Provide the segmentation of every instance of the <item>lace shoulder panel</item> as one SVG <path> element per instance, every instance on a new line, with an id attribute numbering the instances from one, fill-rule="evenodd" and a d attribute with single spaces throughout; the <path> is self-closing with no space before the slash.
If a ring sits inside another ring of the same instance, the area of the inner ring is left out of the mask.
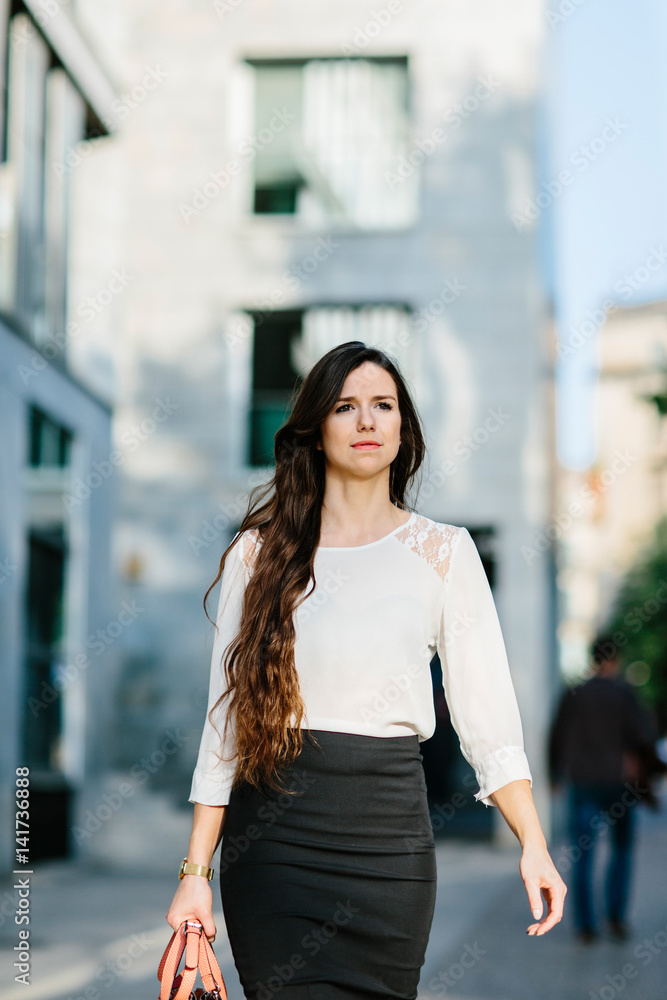
<path id="1" fill-rule="evenodd" d="M 434 521 L 422 515 L 416 515 L 394 536 L 412 550 L 432 567 L 438 574 L 444 583 L 447 577 L 456 540 L 462 529 L 458 526 Z"/>
<path id="2" fill-rule="evenodd" d="M 238 543 L 241 547 L 240 556 L 247 569 L 251 569 L 253 565 L 259 541 L 259 528 L 253 528 L 244 531 Z"/>

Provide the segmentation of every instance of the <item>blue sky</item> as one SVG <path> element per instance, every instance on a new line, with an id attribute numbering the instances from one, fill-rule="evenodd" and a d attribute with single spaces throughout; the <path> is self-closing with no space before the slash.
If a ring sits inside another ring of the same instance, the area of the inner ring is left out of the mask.
<path id="1" fill-rule="evenodd" d="M 547 192 L 545 185 L 567 169 L 561 194 L 554 183 L 541 222 L 546 279 L 553 298 L 560 343 L 569 350 L 557 365 L 557 435 L 560 460 L 570 468 L 587 468 L 597 452 L 591 406 L 597 368 L 595 328 L 606 300 L 624 307 L 667 297 L 667 2 L 655 0 L 548 0 L 545 57 L 546 92 L 543 153 L 537 191 Z"/>

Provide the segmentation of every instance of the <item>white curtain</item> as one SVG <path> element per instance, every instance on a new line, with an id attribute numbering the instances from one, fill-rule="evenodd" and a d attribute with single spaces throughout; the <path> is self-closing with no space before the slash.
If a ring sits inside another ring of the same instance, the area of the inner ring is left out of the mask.
<path id="1" fill-rule="evenodd" d="M 330 306 L 310 308 L 304 312 L 301 338 L 294 343 L 292 360 L 296 369 L 304 376 L 321 356 L 337 345 L 353 340 L 359 340 L 370 346 L 376 346 L 386 351 L 398 364 L 403 374 L 411 381 L 414 375 L 414 334 L 411 315 L 407 310 L 395 306 L 380 305 L 355 308 Z"/>
<path id="2" fill-rule="evenodd" d="M 417 171 L 393 189 L 385 178 L 386 171 L 395 171 L 400 158 L 409 152 L 410 129 L 406 106 L 407 73 L 405 63 L 373 61 L 358 59 L 315 59 L 303 66 L 303 124 L 296 152 L 301 170 L 329 213 L 365 228 L 390 228 L 411 223 L 416 207 Z"/>

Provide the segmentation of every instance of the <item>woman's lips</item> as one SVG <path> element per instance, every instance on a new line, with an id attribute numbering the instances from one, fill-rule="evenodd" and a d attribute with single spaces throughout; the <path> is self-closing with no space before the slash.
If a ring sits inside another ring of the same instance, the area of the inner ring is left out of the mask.
<path id="1" fill-rule="evenodd" d="M 378 444 L 365 444 L 361 443 L 363 444 L 359 444 L 352 446 L 352 447 L 358 450 L 373 450 L 378 448 L 381 446 Z"/>

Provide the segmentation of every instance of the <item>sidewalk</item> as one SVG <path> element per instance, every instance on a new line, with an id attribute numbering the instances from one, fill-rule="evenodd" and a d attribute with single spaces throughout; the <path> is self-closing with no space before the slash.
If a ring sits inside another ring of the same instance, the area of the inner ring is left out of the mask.
<path id="1" fill-rule="evenodd" d="M 642 808 L 639 813 L 639 848 L 629 916 L 636 932 L 625 945 L 605 941 L 587 947 L 573 942 L 570 912 L 550 933 L 540 939 L 526 936 L 525 929 L 532 919 L 518 869 L 520 846 L 505 848 L 455 842 L 438 843 L 438 897 L 432 931 L 420 982 L 419 1000 L 435 1000 L 444 996 L 458 1000 L 569 1000 L 573 998 L 609 1000 L 658 1000 L 666 996 L 667 964 L 667 803 L 663 794 L 663 813 L 654 814 Z M 157 965 L 172 932 L 163 918 L 176 886 L 175 874 L 133 874 L 99 866 L 43 861 L 32 878 L 30 939 L 32 950 L 30 986 L 14 983 L 13 948 L 18 942 L 18 929 L 11 916 L 0 916 L 0 1000 L 27 997 L 32 1000 L 156 1000 L 158 994 Z M 231 1000 L 243 999 L 224 928 L 215 878 L 214 884 L 215 916 L 218 932 L 214 946 Z M 9 879 L 0 886 L 0 898 L 15 900 Z M 598 870 L 606 855 L 606 843 L 597 858 Z M 552 856 L 557 857 L 558 845 L 551 845 Z"/>

